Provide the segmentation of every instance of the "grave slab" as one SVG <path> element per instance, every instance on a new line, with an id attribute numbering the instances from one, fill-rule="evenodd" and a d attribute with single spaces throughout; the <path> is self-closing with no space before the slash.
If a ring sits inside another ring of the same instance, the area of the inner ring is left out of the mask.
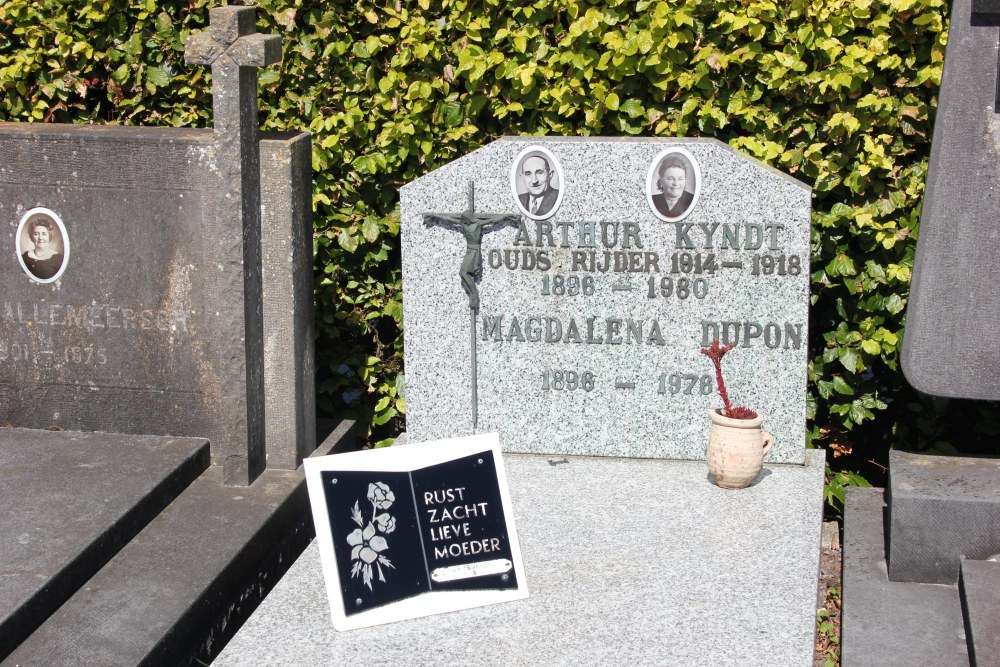
<path id="1" fill-rule="evenodd" d="M 403 186 L 400 192 L 408 434 L 417 442 L 497 431 L 507 452 L 704 459 L 709 408 L 721 407 L 711 362 L 699 353 L 715 339 L 738 346 L 725 359 L 725 374 L 733 401 L 764 413 L 764 428 L 776 437 L 770 461 L 800 463 L 804 460 L 810 211 L 808 186 L 712 139 L 629 139 L 598 137 L 505 137 Z M 686 211 L 670 216 L 657 209 L 656 173 L 676 159 L 687 172 Z M 521 167 L 545 157 L 551 188 L 536 213 L 527 208 Z"/>
<path id="2" fill-rule="evenodd" d="M 222 466 L 211 466 L 188 487 L 2 662 L 2 666 L 93 665 L 187 665 L 192 656 L 208 662 L 314 535 L 310 519 L 303 471 L 266 470 L 250 487 L 225 487 Z M 345 421 L 315 450 L 319 456 L 354 439 L 354 422 Z"/>
<path id="3" fill-rule="evenodd" d="M 964 0 L 952 2 L 948 38 L 930 156 L 900 359 L 905 376 L 916 389 L 931 395 L 989 400 L 1000 400 L 1000 346 L 982 343 L 994 338 L 1000 309 L 1000 294 L 990 276 L 1000 275 L 1000 234 L 995 221 L 1000 202 L 1000 118 L 998 112 L 998 16 L 995 3 Z"/>
<path id="4" fill-rule="evenodd" d="M 994 561 L 974 560 L 962 560 L 960 582 L 961 599 L 971 666 L 976 667 L 986 667 L 992 665 L 1000 665 L 1000 563 Z"/>
<path id="5" fill-rule="evenodd" d="M 890 581 L 888 577 L 883 526 L 885 509 L 884 490 L 852 487 L 846 490 L 843 554 L 843 601 L 841 627 L 841 666 L 846 667 L 910 667 L 917 665 L 940 667 L 962 667 L 969 664 L 961 607 L 957 587 L 950 585 Z"/>
<path id="6" fill-rule="evenodd" d="M 5 537 L 0 543 L 0 658 L 10 652 L 39 622 L 54 611 L 209 465 L 208 442 L 202 439 L 43 431 L 7 428 L 0 429 L 0 469 L 4 472 L 0 489 L 0 533 Z"/>
<path id="7" fill-rule="evenodd" d="M 961 558 L 984 559 L 1000 552 L 1000 459 L 935 456 L 890 451 L 889 508 L 889 575 L 892 580 L 952 584 L 957 583 Z"/>
<path id="8" fill-rule="evenodd" d="M 809 450 L 805 466 L 767 464 L 754 486 L 738 491 L 721 490 L 709 481 L 705 463 L 645 459 L 507 454 L 504 459 L 530 594 L 525 600 L 341 633 L 333 630 L 317 545 L 313 542 L 213 663 L 221 667 L 267 664 L 409 664 L 418 655 L 422 664 L 516 665 L 653 664 L 812 665 L 820 543 L 824 462 L 822 452 Z"/>

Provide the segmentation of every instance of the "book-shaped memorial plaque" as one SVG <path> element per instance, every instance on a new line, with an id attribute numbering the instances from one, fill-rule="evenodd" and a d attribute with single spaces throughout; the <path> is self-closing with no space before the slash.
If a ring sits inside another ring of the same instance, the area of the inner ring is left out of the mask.
<path id="1" fill-rule="evenodd" d="M 497 434 L 488 434 L 406 446 L 319 457 L 305 461 L 307 482 L 335 629 L 345 630 L 528 597 Z"/>

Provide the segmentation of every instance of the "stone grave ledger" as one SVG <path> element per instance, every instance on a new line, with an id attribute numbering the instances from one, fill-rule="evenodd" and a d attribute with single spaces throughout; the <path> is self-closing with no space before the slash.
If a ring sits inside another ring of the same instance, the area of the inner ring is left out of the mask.
<path id="1" fill-rule="evenodd" d="M 712 139 L 502 138 L 401 188 L 403 289 L 408 437 L 414 442 L 497 430 L 505 451 L 689 459 L 704 459 L 711 408 L 722 406 L 711 361 L 699 352 L 716 338 L 736 346 L 723 360 L 723 373 L 732 402 L 765 414 L 764 428 L 775 436 L 771 462 L 804 462 L 810 214 L 810 188 Z"/>
<path id="2" fill-rule="evenodd" d="M 242 231 L 222 228 L 228 201 L 218 195 L 216 146 L 211 130 L 0 124 L 0 240 L 8 250 L 0 271 L 4 288 L 0 303 L 0 423 L 21 427 L 205 437 L 211 440 L 213 463 L 222 464 L 231 457 L 247 457 L 247 440 L 262 440 L 263 425 L 250 416 L 262 417 L 264 394 L 248 390 Z M 273 456 L 278 467 L 295 468 L 312 424 L 299 407 L 312 382 L 311 299 L 295 321 L 281 322 L 292 301 L 302 307 L 305 290 L 287 264 L 311 246 L 307 232 L 293 232 L 297 226 L 308 225 L 308 194 L 309 135 L 271 135 L 261 142 L 262 209 L 265 282 L 264 310 L 275 314 L 264 328 L 264 349 L 255 351 L 267 369 L 296 354 L 298 373 L 280 375 L 292 384 L 264 389 L 276 411 Z M 61 272 L 47 282 L 33 279 L 19 258 L 28 247 L 33 215 L 49 219 L 64 257 Z"/>

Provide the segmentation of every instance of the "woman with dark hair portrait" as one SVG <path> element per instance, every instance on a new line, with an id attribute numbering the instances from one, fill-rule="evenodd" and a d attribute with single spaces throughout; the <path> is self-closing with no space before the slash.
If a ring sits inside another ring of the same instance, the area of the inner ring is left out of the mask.
<path id="1" fill-rule="evenodd" d="M 651 195 L 652 202 L 658 212 L 668 218 L 676 218 L 681 216 L 687 211 L 694 199 L 694 195 L 686 190 L 687 172 L 687 164 L 685 159 L 678 155 L 668 155 L 660 163 L 657 170 L 657 180 L 661 193 Z"/>
<path id="2" fill-rule="evenodd" d="M 57 251 L 57 247 L 54 242 L 57 235 L 52 222 L 45 217 L 39 216 L 28 222 L 30 237 L 34 248 L 23 253 L 22 258 L 27 269 L 38 279 L 46 280 L 56 275 L 63 264 L 63 254 Z"/>

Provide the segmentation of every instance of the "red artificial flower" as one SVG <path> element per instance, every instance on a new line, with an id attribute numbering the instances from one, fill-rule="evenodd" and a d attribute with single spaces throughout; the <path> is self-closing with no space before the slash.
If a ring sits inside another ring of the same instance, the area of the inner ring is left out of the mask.
<path id="1" fill-rule="evenodd" d="M 718 390 L 725 406 L 722 414 L 728 418 L 737 419 L 752 419 L 758 416 L 756 412 L 743 406 L 731 407 L 721 370 L 721 360 L 725 354 L 735 347 L 734 342 L 722 346 L 716 338 L 709 347 L 701 349 L 701 353 L 710 358 L 715 366 Z"/>

